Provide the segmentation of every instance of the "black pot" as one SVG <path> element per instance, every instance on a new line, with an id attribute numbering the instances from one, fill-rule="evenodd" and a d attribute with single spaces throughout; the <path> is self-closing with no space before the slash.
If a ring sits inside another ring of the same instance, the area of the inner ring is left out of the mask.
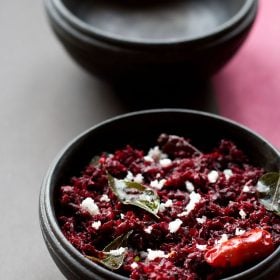
<path id="1" fill-rule="evenodd" d="M 50 253 L 59 268 L 68 279 L 79 279 L 114 280 L 121 279 L 126 280 L 128 279 L 110 271 L 88 260 L 69 243 L 60 230 L 56 216 L 56 193 L 59 187 L 74 175 L 78 175 L 94 155 L 107 150 L 114 150 L 127 144 L 140 144 L 147 148 L 152 144 L 159 134 L 163 132 L 167 133 L 187 136 L 202 148 L 212 147 L 222 138 L 231 139 L 247 153 L 253 163 L 269 171 L 280 171 L 280 153 L 265 140 L 250 130 L 238 124 L 227 119 L 210 114 L 201 112 L 181 109 L 161 109 L 136 112 L 113 118 L 93 127 L 76 138 L 59 154 L 49 169 L 42 186 L 40 197 L 40 220 L 43 236 Z M 280 247 L 275 252 L 259 263 L 246 271 L 224 279 L 225 280 L 278 280 L 280 273 Z"/>
<path id="2" fill-rule="evenodd" d="M 106 1 L 98 0 L 93 1 L 55 0 L 45 0 L 45 4 L 51 25 L 55 33 L 67 51 L 79 64 L 92 73 L 108 80 L 117 82 L 130 80 L 141 81 L 149 81 L 182 78 L 188 80 L 205 78 L 209 77 L 227 63 L 240 47 L 246 38 L 256 17 L 258 0 L 187 0 L 164 0 L 144 1 L 130 0 L 124 1 L 110 0 Z"/>

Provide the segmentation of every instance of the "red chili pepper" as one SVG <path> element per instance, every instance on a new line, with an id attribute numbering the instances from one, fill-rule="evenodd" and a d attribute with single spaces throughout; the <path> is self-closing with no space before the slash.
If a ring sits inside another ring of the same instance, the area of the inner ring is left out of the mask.
<path id="1" fill-rule="evenodd" d="M 265 230 L 259 229 L 253 229 L 239 236 L 234 237 L 210 249 L 205 253 L 204 257 L 207 263 L 213 267 L 220 268 L 233 267 L 237 267 L 264 258 L 274 251 L 274 246 L 272 238 L 270 233 Z"/>

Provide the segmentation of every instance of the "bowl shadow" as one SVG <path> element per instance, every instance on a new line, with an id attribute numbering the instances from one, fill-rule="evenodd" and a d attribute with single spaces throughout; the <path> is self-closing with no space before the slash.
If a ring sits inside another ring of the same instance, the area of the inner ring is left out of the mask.
<path id="1" fill-rule="evenodd" d="M 112 84 L 111 86 L 112 92 L 120 102 L 126 111 L 130 111 L 146 109 L 163 108 L 182 108 L 200 110 L 218 114 L 218 109 L 212 84 L 211 80 L 198 80 L 194 81 L 178 80 L 167 80 L 169 81 L 152 82 L 130 81 Z"/>

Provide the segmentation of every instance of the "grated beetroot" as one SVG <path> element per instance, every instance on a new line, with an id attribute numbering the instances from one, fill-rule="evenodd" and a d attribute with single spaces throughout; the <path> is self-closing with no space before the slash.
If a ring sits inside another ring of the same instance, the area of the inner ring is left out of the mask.
<path id="1" fill-rule="evenodd" d="M 222 140 L 218 147 L 206 153 L 202 153 L 198 149 L 191 145 L 189 140 L 178 136 L 163 134 L 159 136 L 157 146 L 149 151 L 143 151 L 133 147 L 127 146 L 110 154 L 102 153 L 99 158 L 98 164 L 89 164 L 82 173 L 80 177 L 73 177 L 70 184 L 61 186 L 59 196 L 57 215 L 63 233 L 70 243 L 84 255 L 98 256 L 99 252 L 114 239 L 121 235 L 133 230 L 128 242 L 128 249 L 123 265 L 117 272 L 132 279 L 151 279 L 160 280 L 168 279 L 172 280 L 217 279 L 233 274 L 255 264 L 258 260 L 253 260 L 242 267 L 232 269 L 231 267 L 219 268 L 211 267 L 206 261 L 204 257 L 206 250 L 226 240 L 237 236 L 246 231 L 260 228 L 270 233 L 275 250 L 280 244 L 280 217 L 268 211 L 259 203 L 255 187 L 258 179 L 265 172 L 260 168 L 251 165 L 245 154 L 231 141 Z M 108 186 L 107 172 L 118 179 L 141 180 L 143 185 L 154 186 L 160 198 L 161 204 L 158 215 L 158 219 L 144 210 L 134 206 L 122 204 Z M 92 198 L 100 211 L 93 215 L 80 205 L 87 198 Z M 149 250 L 161 250 L 166 255 L 151 260 L 147 256 Z M 179 218 L 180 223 L 174 222 Z M 196 200 L 191 201 L 194 196 Z"/>

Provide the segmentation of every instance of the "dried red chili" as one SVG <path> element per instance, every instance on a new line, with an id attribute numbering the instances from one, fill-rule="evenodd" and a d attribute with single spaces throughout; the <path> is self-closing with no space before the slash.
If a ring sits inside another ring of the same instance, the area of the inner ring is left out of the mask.
<path id="1" fill-rule="evenodd" d="M 262 229 L 253 229 L 239 236 L 234 237 L 224 242 L 219 245 L 212 248 L 207 251 L 204 256 L 207 263 L 216 268 L 237 267 L 264 258 L 273 252 L 274 248 L 273 241 L 270 233 Z"/>

